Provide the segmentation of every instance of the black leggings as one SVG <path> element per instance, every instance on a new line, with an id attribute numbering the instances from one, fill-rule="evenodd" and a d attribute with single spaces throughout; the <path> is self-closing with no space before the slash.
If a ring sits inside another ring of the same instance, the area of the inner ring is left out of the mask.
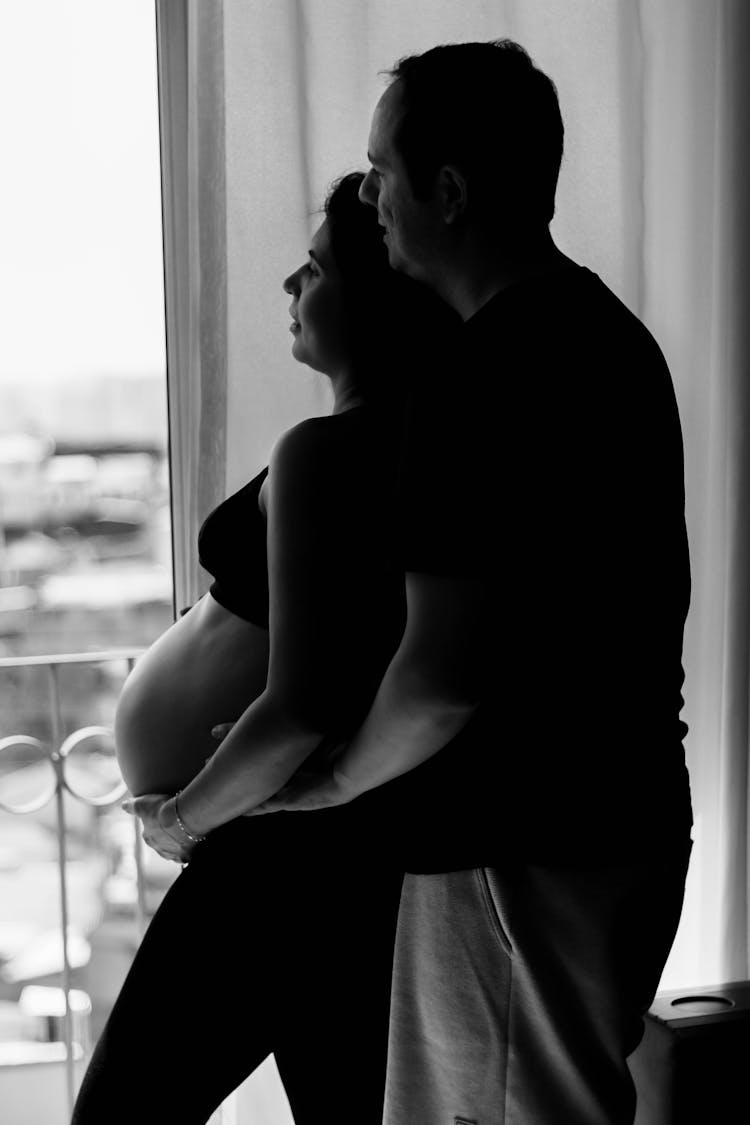
<path id="1" fill-rule="evenodd" d="M 215 832 L 197 848 L 192 861 L 169 889 L 151 921 L 93 1055 L 76 1102 L 72 1125 L 115 1125 L 119 1123 L 203 1125 L 218 1105 L 272 1052 L 298 1125 L 381 1125 L 387 1044 L 392 956 L 402 874 L 379 854 L 353 815 L 357 802 L 337 809 L 239 819 Z"/>

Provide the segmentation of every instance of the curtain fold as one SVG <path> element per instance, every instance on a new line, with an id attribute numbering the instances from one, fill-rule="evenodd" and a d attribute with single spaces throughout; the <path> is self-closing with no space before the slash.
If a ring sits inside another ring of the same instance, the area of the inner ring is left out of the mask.
<path id="1" fill-rule="evenodd" d="M 750 191 L 747 145 L 750 134 L 750 85 L 747 68 L 747 49 L 750 44 L 750 8 L 740 0 L 730 0 L 723 9 L 720 32 L 722 62 L 721 109 L 719 116 L 719 142 L 724 175 L 716 260 L 721 279 L 721 318 L 717 334 L 723 343 L 721 354 L 726 370 L 728 409 L 726 495 L 727 514 L 728 590 L 724 609 L 727 634 L 724 665 L 725 690 L 720 797 L 724 828 L 719 863 L 721 899 L 726 915 L 721 959 L 726 977 L 745 980 L 750 974 L 748 851 L 750 844 L 748 747 L 749 743 L 748 688 L 750 681 L 750 444 L 750 332 L 747 315 L 747 296 L 750 291 L 750 230 L 746 204 Z"/>
<path id="2" fill-rule="evenodd" d="M 189 84 L 195 95 L 193 105 L 194 128 L 192 136 L 195 168 L 192 178 L 197 187 L 197 252 L 198 270 L 195 355 L 200 387 L 200 406 L 199 459 L 197 469 L 197 513 L 200 520 L 225 497 L 228 345 L 227 292 L 226 178 L 224 47 L 223 0 L 193 0 L 190 9 L 190 61 L 193 73 L 201 78 Z M 200 585 L 205 590 L 207 579 L 203 576 Z"/>
<path id="3" fill-rule="evenodd" d="M 175 605 L 176 612 L 194 602 L 207 589 L 208 579 L 197 563 L 196 530 L 206 514 L 225 495 L 227 351 L 227 301 L 225 101 L 223 70 L 224 13 L 221 0 L 156 0 L 164 237 L 166 329 Z"/>
<path id="4" fill-rule="evenodd" d="M 690 728 L 685 743 L 696 813 L 695 844 L 681 926 L 662 986 L 708 984 L 748 977 L 747 871 L 748 643 L 748 467 L 744 435 L 747 419 L 747 341 L 742 306 L 747 278 L 747 243 L 742 214 L 747 188 L 742 123 L 747 124 L 746 81 L 741 61 L 749 43 L 746 6 L 736 0 L 640 0 L 647 100 L 643 138 L 645 219 L 644 254 L 645 301 L 642 314 L 663 347 L 674 378 L 685 438 L 686 511 L 694 588 L 685 634 L 685 719 Z"/>
<path id="5" fill-rule="evenodd" d="M 290 360 L 283 278 L 304 258 L 326 188 L 337 175 L 365 164 L 371 111 L 385 84 L 378 71 L 435 43 L 508 36 L 521 42 L 558 87 L 567 133 L 553 234 L 564 251 L 595 270 L 651 329 L 665 352 L 675 383 L 685 438 L 687 513 L 694 588 L 684 647 L 686 744 L 696 816 L 695 847 L 681 929 L 662 982 L 664 987 L 688 987 L 748 976 L 748 653 L 750 558 L 748 535 L 748 328 L 743 308 L 750 278 L 746 219 L 749 13 L 742 0 L 526 0 L 522 3 L 371 0 L 200 0 L 183 4 L 160 0 L 162 48 L 185 38 L 183 75 L 167 52 L 160 62 L 165 178 L 165 232 L 178 595 L 186 605 L 202 587 L 194 550 L 198 521 L 224 491 L 236 489 L 266 462 L 275 437 L 300 418 L 329 410 L 326 382 Z"/>

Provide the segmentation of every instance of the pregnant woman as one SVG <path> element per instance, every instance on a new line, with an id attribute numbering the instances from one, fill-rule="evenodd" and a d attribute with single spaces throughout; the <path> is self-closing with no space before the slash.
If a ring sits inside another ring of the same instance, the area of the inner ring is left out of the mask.
<path id="1" fill-rule="evenodd" d="M 309 258 L 283 285 L 290 295 L 294 357 L 330 377 L 335 403 L 331 416 L 307 419 L 279 438 L 267 469 L 211 513 L 199 533 L 200 562 L 215 578 L 209 592 L 168 630 L 135 666 L 119 700 L 115 725 L 117 754 L 147 841 L 164 856 L 187 863 L 152 919 L 87 1070 L 74 1112 L 73 1125 L 166 1122 L 199 1125 L 272 1052 L 298 1125 L 381 1125 L 392 953 L 402 872 L 390 852 L 387 786 L 334 809 L 250 817 L 243 816 L 278 791 L 298 768 L 320 769 L 365 716 L 405 624 L 403 576 L 392 562 L 392 493 L 398 469 L 400 421 L 414 368 L 437 359 L 453 315 L 413 281 L 391 272 L 376 213 L 358 200 L 361 174 L 343 177 L 328 197 L 325 219 L 313 239 Z M 211 728 L 232 716 L 238 719 L 218 749 Z"/>

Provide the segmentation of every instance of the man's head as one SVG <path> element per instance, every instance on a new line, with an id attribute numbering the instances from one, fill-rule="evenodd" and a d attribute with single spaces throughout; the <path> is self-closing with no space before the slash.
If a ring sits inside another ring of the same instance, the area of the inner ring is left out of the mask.
<path id="1" fill-rule="evenodd" d="M 517 249 L 547 231 L 554 212 L 554 200 L 563 147 L 563 127 L 554 83 L 535 66 L 524 49 L 510 40 L 437 46 L 421 55 L 403 58 L 389 74 L 393 80 L 375 109 L 368 148 L 372 166 L 360 190 L 361 199 L 376 206 L 385 229 L 391 265 L 427 282 L 468 231 L 499 250 Z"/>

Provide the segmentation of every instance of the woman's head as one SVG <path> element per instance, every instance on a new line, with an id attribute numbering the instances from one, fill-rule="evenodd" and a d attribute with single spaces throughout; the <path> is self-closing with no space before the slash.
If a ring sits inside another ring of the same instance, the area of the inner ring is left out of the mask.
<path id="1" fill-rule="evenodd" d="M 345 370 L 349 363 L 346 345 L 344 287 L 342 275 L 333 252 L 330 226 L 327 218 L 314 234 L 307 261 L 285 280 L 283 289 L 294 298 L 290 310 L 292 318 L 291 330 L 294 336 L 292 352 L 296 359 L 317 370 L 333 375 Z"/>
<path id="2" fill-rule="evenodd" d="M 293 355 L 301 362 L 332 376 L 346 375 L 349 385 L 366 401 L 385 400 L 403 389 L 403 358 L 428 320 L 435 324 L 437 306 L 443 307 L 431 293 L 391 268 L 376 210 L 360 201 L 358 192 L 365 174 L 357 172 L 344 176 L 332 186 L 324 206 L 324 220 L 313 237 L 309 260 L 284 282 L 284 288 L 292 297 Z"/>

